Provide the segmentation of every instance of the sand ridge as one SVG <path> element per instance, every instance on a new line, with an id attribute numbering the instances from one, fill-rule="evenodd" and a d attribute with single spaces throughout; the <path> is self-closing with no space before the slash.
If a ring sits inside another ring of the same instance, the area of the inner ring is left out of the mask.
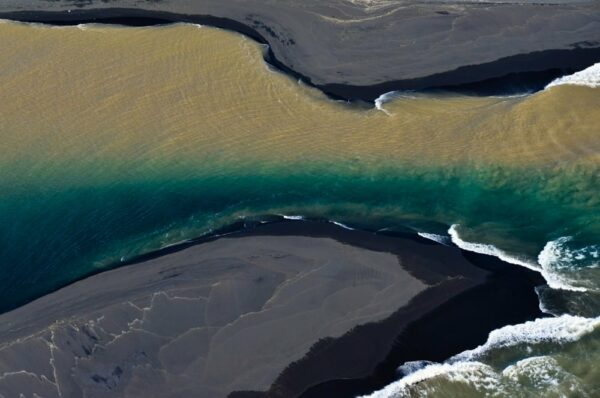
<path id="1" fill-rule="evenodd" d="M 324 2 L 316 0 L 299 2 L 291 0 L 273 2 L 261 0 L 223 2 L 219 0 L 193 1 L 178 0 L 141 2 L 136 0 L 100 1 L 12 1 L 2 2 L 0 14 L 18 11 L 63 12 L 63 16 L 31 16 L 37 20 L 51 19 L 115 16 L 162 16 L 146 12 L 169 12 L 162 17 L 173 20 L 186 20 L 195 15 L 209 15 L 234 21 L 252 29 L 268 41 L 276 58 L 282 65 L 320 85 L 337 85 L 368 86 L 393 81 L 402 81 L 432 76 L 469 65 L 477 65 L 516 55 L 549 50 L 593 49 L 600 47 L 600 38 L 597 26 L 600 21 L 600 8 L 592 1 L 517 1 L 472 2 L 442 1 L 352 1 L 335 0 Z M 505 66 L 480 74 L 479 80 L 503 76 L 513 71 L 539 71 L 576 65 L 577 57 L 558 54 L 539 61 L 520 62 L 509 70 Z M 582 60 L 578 67 L 583 68 L 598 60 L 599 56 L 596 52 L 592 59 Z M 440 83 L 448 85 L 463 79 L 452 75 Z M 472 77 L 481 73 L 469 72 Z M 405 86 L 398 82 L 397 88 Z"/>
<path id="2" fill-rule="evenodd" d="M 35 393 L 45 397 L 62 396 L 147 396 L 188 396 L 192 393 L 207 397 L 218 397 L 235 390 L 265 390 L 290 363 L 303 357 L 319 339 L 339 337 L 356 326 L 386 318 L 429 286 L 407 273 L 395 255 L 352 247 L 327 238 L 253 236 L 220 240 L 196 246 L 143 263 L 99 274 L 69 286 L 0 317 L 0 389 L 4 394 Z"/>

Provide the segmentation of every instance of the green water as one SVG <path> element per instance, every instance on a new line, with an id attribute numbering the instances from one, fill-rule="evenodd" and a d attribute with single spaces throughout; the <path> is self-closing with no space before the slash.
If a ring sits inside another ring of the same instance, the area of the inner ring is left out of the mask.
<path id="1" fill-rule="evenodd" d="M 472 250 L 494 254 L 540 270 L 552 288 L 544 287 L 537 292 L 546 311 L 558 316 L 546 322 L 514 326 L 513 344 L 491 345 L 482 355 L 470 357 L 467 370 L 461 361 L 445 365 L 452 368 L 400 392 L 378 396 L 518 396 L 598 396 L 598 328 L 600 309 L 600 184 L 600 91 L 591 87 L 559 86 L 522 98 L 469 97 L 452 95 L 403 95 L 384 105 L 385 111 L 337 103 L 283 75 L 270 71 L 264 64 L 262 48 L 251 41 L 225 31 L 188 25 L 132 29 L 102 26 L 55 28 L 0 22 L 0 180 L 0 311 L 7 311 L 77 279 L 124 263 L 138 256 L 184 240 L 208 234 L 243 220 L 260 220 L 277 213 L 330 220 L 369 230 L 410 230 L 447 236 L 451 224 L 455 242 Z M 526 339 L 540 335 L 539 342 Z"/>
<path id="2" fill-rule="evenodd" d="M 0 205 L 0 263 L 4 265 L 0 279 L 1 309 L 7 310 L 90 273 L 118 264 L 137 255 L 213 231 L 244 218 L 259 218 L 271 214 L 289 214 L 334 220 L 369 229 L 412 227 L 416 231 L 444 233 L 450 224 L 460 224 L 465 237 L 481 242 L 491 243 L 507 251 L 534 259 L 548 240 L 575 234 L 579 242 L 591 241 L 597 235 L 600 211 L 595 192 L 597 173 L 548 169 L 537 171 L 501 168 L 471 169 L 415 169 L 387 167 L 358 172 L 347 171 L 349 165 L 310 165 L 286 166 L 245 174 L 237 170 L 190 171 L 189 175 L 121 182 L 115 174 L 112 184 L 68 187 L 60 185 L 60 175 L 48 187 L 13 193 L 4 191 Z M 262 170 L 260 163 L 253 169 Z"/>

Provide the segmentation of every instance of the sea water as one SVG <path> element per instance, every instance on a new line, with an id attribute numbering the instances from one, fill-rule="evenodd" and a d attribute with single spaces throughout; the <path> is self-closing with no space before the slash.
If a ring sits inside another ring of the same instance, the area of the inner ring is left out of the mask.
<path id="1" fill-rule="evenodd" d="M 0 25 L 0 308 L 6 311 L 85 276 L 126 262 L 135 256 L 215 231 L 240 220 L 257 220 L 274 214 L 329 219 L 351 228 L 411 230 L 445 243 L 494 256 L 541 272 L 549 286 L 539 288 L 540 304 L 552 317 L 503 328 L 491 333 L 487 343 L 439 364 L 404 364 L 405 376 L 374 396 L 573 396 L 594 396 L 600 394 L 599 355 L 600 275 L 598 254 L 600 241 L 600 90 L 589 83 L 593 73 L 568 76 L 539 93 L 518 97 L 471 97 L 448 94 L 391 93 L 370 109 L 332 101 L 320 93 L 266 67 L 261 46 L 239 35 L 212 28 L 181 24 L 147 29 L 92 25 L 56 28 L 6 22 Z"/>

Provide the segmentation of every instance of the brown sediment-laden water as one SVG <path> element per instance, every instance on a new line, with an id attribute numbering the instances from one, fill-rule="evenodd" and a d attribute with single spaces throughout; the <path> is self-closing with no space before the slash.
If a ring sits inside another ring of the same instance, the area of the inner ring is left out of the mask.
<path id="1" fill-rule="evenodd" d="M 450 241 L 465 249 L 497 256 L 509 262 L 541 271 L 549 286 L 538 291 L 545 310 L 557 316 L 495 331 L 484 346 L 436 365 L 413 364 L 409 375 L 377 394 L 417 396 L 426 390 L 435 396 L 496 394 L 519 397 L 545 390 L 545 395 L 593 396 L 600 393 L 597 374 L 600 267 L 600 92 L 591 79 L 597 66 L 563 81 L 534 94 L 509 97 L 480 97 L 443 93 L 393 93 L 378 98 L 375 107 L 333 101 L 324 94 L 270 68 L 263 60 L 263 47 L 240 35 L 207 27 L 185 24 L 147 28 L 104 26 L 53 27 L 6 22 L 0 24 L 0 307 L 5 311 L 104 267 L 112 267 L 137 255 L 213 231 L 241 219 L 257 219 L 274 213 L 335 220 L 352 226 L 374 230 L 408 228 L 434 239 Z"/>

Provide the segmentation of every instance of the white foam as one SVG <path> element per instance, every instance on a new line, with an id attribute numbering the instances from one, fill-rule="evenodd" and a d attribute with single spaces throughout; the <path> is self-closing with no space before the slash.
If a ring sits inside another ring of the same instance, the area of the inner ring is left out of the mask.
<path id="1" fill-rule="evenodd" d="M 436 362 L 420 360 L 422 361 L 412 361 L 406 362 L 399 367 L 398 371 L 405 375 L 408 375 L 413 373 L 428 366 L 435 364 L 435 363 Z"/>
<path id="2" fill-rule="evenodd" d="M 422 237 L 436 242 L 443 245 L 448 245 L 448 244 L 451 240 L 452 239 L 448 236 L 441 235 L 430 233 L 422 232 L 418 232 L 417 234 Z"/>
<path id="3" fill-rule="evenodd" d="M 576 270 L 597 268 L 600 267 L 599 255 L 600 249 L 597 245 L 576 249 L 568 247 L 568 242 L 572 241 L 573 237 L 560 237 L 558 239 L 548 242 L 538 256 L 538 262 L 541 266 L 542 274 L 551 288 L 558 289 L 576 291 L 588 291 L 588 288 L 581 286 L 582 282 L 568 276 L 568 272 L 576 274 Z M 585 259 L 588 263 L 583 263 Z"/>
<path id="4" fill-rule="evenodd" d="M 555 86 L 564 85 L 576 85 L 585 86 L 589 87 L 596 88 L 600 87 L 600 63 L 597 63 L 581 71 L 574 73 L 574 74 L 561 77 L 554 80 L 544 88 L 547 89 Z"/>
<path id="5" fill-rule="evenodd" d="M 449 359 L 450 363 L 456 362 L 471 361 L 479 358 L 490 350 L 522 344 L 557 343 L 561 344 L 578 340 L 581 337 L 592 332 L 600 326 L 600 317 L 592 318 L 588 318 L 566 314 L 556 317 L 542 318 L 515 325 L 509 325 L 495 330 L 490 333 L 486 342 L 472 350 L 465 351 Z"/>
<path id="6" fill-rule="evenodd" d="M 281 217 L 288 220 L 303 220 L 307 219 L 303 216 L 301 215 L 290 215 L 280 214 Z M 345 229 L 350 230 L 354 230 L 354 228 L 340 222 L 332 220 L 329 220 L 331 223 Z"/>
<path id="7" fill-rule="evenodd" d="M 507 379 L 518 385 L 518 383 L 525 377 L 536 391 L 543 391 L 548 393 L 553 392 L 555 396 L 564 396 L 558 388 L 561 384 L 563 389 L 568 386 L 569 391 L 583 391 L 580 380 L 564 370 L 554 358 L 547 356 L 536 356 L 521 360 L 503 370 L 502 375 Z"/>
<path id="8" fill-rule="evenodd" d="M 538 306 L 541 312 L 545 314 L 556 316 L 558 316 L 561 314 L 554 311 L 550 308 L 547 305 L 544 301 L 543 294 L 543 289 L 547 287 L 545 286 L 536 286 L 534 289 L 536 294 L 538 298 Z"/>
<path id="9" fill-rule="evenodd" d="M 391 112 L 390 114 L 383 106 L 385 103 L 391 100 L 396 96 L 397 92 L 393 91 L 392 92 L 388 92 L 381 95 L 377 98 L 376 98 L 374 102 L 375 106 L 378 110 L 382 111 L 388 115 L 391 116 Z"/>
<path id="10" fill-rule="evenodd" d="M 492 245 L 480 243 L 468 242 L 460 238 L 458 231 L 458 224 L 453 224 L 448 231 L 448 232 L 453 243 L 461 249 L 481 254 L 493 256 L 509 263 L 522 266 L 538 272 L 540 271 L 539 265 L 526 259 L 517 257 L 506 252 Z"/>
<path id="11" fill-rule="evenodd" d="M 342 228 L 349 230 L 354 230 L 354 228 L 348 226 L 340 222 L 335 221 L 331 220 L 330 222 Z"/>
<path id="12" fill-rule="evenodd" d="M 543 318 L 517 325 L 506 326 L 491 332 L 486 343 L 472 350 L 466 351 L 451 358 L 444 363 L 427 364 L 423 367 L 417 366 L 419 362 L 407 363 L 401 370 L 415 370 L 399 380 L 372 394 L 364 397 L 375 398 L 382 398 L 412 396 L 410 388 L 426 380 L 441 377 L 449 381 L 463 383 L 473 386 L 476 390 L 492 393 L 496 393 L 502 389 L 505 377 L 511 380 L 519 375 L 524 368 L 528 375 L 542 387 L 549 384 L 560 371 L 551 358 L 543 357 L 533 357 L 524 359 L 509 367 L 501 374 L 497 373 L 492 367 L 478 361 L 481 356 L 492 349 L 514 346 L 518 344 L 534 344 L 550 342 L 563 343 L 575 341 L 600 327 L 600 318 L 587 318 L 569 315 L 564 315 L 554 318 Z M 540 369 L 530 369 L 535 365 L 540 365 Z M 422 383 L 419 388 L 427 388 Z"/>
<path id="13" fill-rule="evenodd" d="M 551 357 L 536 357 L 526 358 L 507 368 L 500 375 L 489 366 L 479 361 L 490 351 L 510 347 L 524 346 L 523 350 L 531 350 L 529 346 L 544 343 L 563 344 L 576 341 L 582 337 L 600 328 L 600 317 L 592 318 L 564 314 L 559 316 L 548 318 L 542 318 L 516 325 L 505 326 L 491 332 L 485 343 L 473 349 L 465 351 L 452 357 L 442 364 L 418 362 L 407 363 L 399 368 L 406 376 L 367 397 L 372 398 L 382 398 L 411 396 L 418 384 L 418 393 L 425 396 L 431 387 L 420 382 L 433 378 L 442 377 L 449 381 L 467 384 L 479 391 L 494 393 L 502 390 L 507 381 L 518 384 L 518 380 L 521 374 L 532 380 L 538 389 L 551 390 L 558 380 L 566 380 L 576 390 L 577 386 L 570 374 L 563 371 Z M 573 240 L 569 237 L 563 237 L 547 243 L 538 256 L 538 264 L 526 259 L 515 257 L 492 245 L 465 241 L 459 236 L 458 225 L 452 225 L 448 232 L 453 243 L 465 250 L 497 257 L 504 261 L 541 272 L 552 289 L 586 290 L 574 285 L 574 281 L 567 278 L 560 271 L 574 272 L 583 265 L 587 268 L 599 268 L 600 249 L 598 245 L 576 248 L 566 245 Z M 439 235 L 419 233 L 423 237 L 434 240 L 439 239 Z M 545 312 L 550 312 L 540 300 L 540 309 Z"/>
<path id="14" fill-rule="evenodd" d="M 285 215 L 281 214 L 281 217 L 288 220 L 304 220 L 304 216 L 298 215 Z"/>
<path id="15" fill-rule="evenodd" d="M 416 371 L 376 392 L 361 398 L 380 398 L 414 396 L 410 392 L 410 387 L 426 380 L 438 377 L 442 377 L 455 382 L 461 382 L 472 385 L 476 388 L 491 391 L 500 389 L 501 385 L 499 377 L 490 366 L 477 362 L 462 362 L 453 364 L 446 363 L 430 365 Z"/>
<path id="16" fill-rule="evenodd" d="M 495 98 L 504 99 L 508 99 L 521 98 L 526 97 L 531 95 L 531 92 L 526 92 L 522 93 L 513 94 L 499 95 L 491 95 L 488 97 Z"/>
<path id="17" fill-rule="evenodd" d="M 459 225 L 455 224 L 450 227 L 448 232 L 454 244 L 464 250 L 470 251 L 482 254 L 494 256 L 506 262 L 513 264 L 522 266 L 535 271 L 540 272 L 550 287 L 555 289 L 584 292 L 589 290 L 589 288 L 581 286 L 582 281 L 571 278 L 567 276 L 568 272 L 560 272 L 565 271 L 573 272 L 582 265 L 573 264 L 574 260 L 580 262 L 585 259 L 592 260 L 600 259 L 600 248 L 597 246 L 590 246 L 579 249 L 571 249 L 564 245 L 571 240 L 571 237 L 562 237 L 554 241 L 548 242 L 538 256 L 537 263 L 532 261 L 509 254 L 502 250 L 492 245 L 480 243 L 470 242 L 461 239 L 458 232 Z M 596 261 L 586 265 L 585 268 L 600 268 L 600 262 Z"/>
<path id="18" fill-rule="evenodd" d="M 600 247 L 597 245 L 586 246 L 582 248 L 570 248 L 567 244 L 572 241 L 574 237 L 566 236 L 547 243 L 538 258 L 539 264 L 550 263 L 554 263 L 555 269 L 572 270 L 576 260 L 580 265 L 585 259 L 590 262 L 585 264 L 585 268 L 600 268 L 600 259 Z"/>
<path id="19" fill-rule="evenodd" d="M 392 91 L 383 94 L 376 98 L 374 102 L 375 106 L 378 110 L 382 111 L 391 117 L 392 114 L 383 107 L 384 104 L 398 98 L 413 98 L 411 99 L 417 98 L 413 91 Z"/>

